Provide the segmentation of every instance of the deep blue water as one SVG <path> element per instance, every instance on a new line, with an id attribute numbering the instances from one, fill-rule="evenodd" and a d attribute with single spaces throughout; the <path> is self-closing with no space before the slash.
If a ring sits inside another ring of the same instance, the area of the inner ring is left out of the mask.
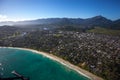
<path id="1" fill-rule="evenodd" d="M 0 48 L 0 69 L 1 77 L 10 77 L 14 75 L 10 72 L 14 70 L 23 75 L 30 78 L 30 80 L 89 80 L 89 79 L 79 74 L 75 71 L 55 61 L 45 57 L 39 54 L 34 53 L 34 52 L 23 50 L 16 49 L 4 48 Z"/>

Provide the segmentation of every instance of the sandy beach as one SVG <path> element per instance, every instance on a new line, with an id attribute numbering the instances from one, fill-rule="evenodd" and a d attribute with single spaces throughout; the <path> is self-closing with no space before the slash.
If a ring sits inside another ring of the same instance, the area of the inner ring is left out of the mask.
<path id="1" fill-rule="evenodd" d="M 9 47 L 0 47 L 1 48 L 10 48 L 15 49 L 26 50 L 31 51 L 35 53 L 40 54 L 51 59 L 56 61 L 70 68 L 71 69 L 75 70 L 76 71 L 80 74 L 86 77 L 87 77 L 92 80 L 104 80 L 102 78 L 95 75 L 79 67 L 74 65 L 69 62 L 62 59 L 54 55 L 44 52 L 31 49 L 25 48 Z"/>

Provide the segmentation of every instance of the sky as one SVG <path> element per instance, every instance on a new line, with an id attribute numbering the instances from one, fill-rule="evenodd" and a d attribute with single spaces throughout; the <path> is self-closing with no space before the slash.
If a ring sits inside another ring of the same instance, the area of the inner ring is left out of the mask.
<path id="1" fill-rule="evenodd" d="M 120 0 L 0 0 L 0 21 L 15 21 L 30 20 L 34 19 L 49 18 L 61 18 L 65 17 L 72 18 L 86 18 L 95 17 L 93 16 L 101 15 L 108 18 L 108 19 L 115 20 L 119 19 L 120 17 Z"/>

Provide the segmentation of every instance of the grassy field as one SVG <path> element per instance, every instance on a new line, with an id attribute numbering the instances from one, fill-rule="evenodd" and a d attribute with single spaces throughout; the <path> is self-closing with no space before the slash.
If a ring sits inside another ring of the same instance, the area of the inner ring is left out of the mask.
<path id="1" fill-rule="evenodd" d="M 99 33 L 102 34 L 115 35 L 119 35 L 120 37 L 120 30 L 115 30 L 103 28 L 97 27 L 93 28 L 95 29 L 87 30 L 87 32 Z"/>

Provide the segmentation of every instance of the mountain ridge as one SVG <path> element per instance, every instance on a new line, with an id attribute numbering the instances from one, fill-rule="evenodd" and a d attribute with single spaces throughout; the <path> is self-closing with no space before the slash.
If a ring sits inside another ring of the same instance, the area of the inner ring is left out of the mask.
<path id="1" fill-rule="evenodd" d="M 112 21 L 113 20 L 107 19 L 107 18 L 100 15 L 93 17 L 84 19 L 80 18 L 48 18 L 42 19 L 30 20 L 22 21 L 14 22 L 10 21 L 4 22 L 0 22 L 0 26 L 5 25 L 47 25 L 60 26 L 58 27 L 63 26 L 69 26 L 70 25 L 80 27 L 94 27 L 98 26 L 108 28 L 112 28 L 113 30 L 115 26 L 115 29 L 120 29 L 120 19 Z"/>

